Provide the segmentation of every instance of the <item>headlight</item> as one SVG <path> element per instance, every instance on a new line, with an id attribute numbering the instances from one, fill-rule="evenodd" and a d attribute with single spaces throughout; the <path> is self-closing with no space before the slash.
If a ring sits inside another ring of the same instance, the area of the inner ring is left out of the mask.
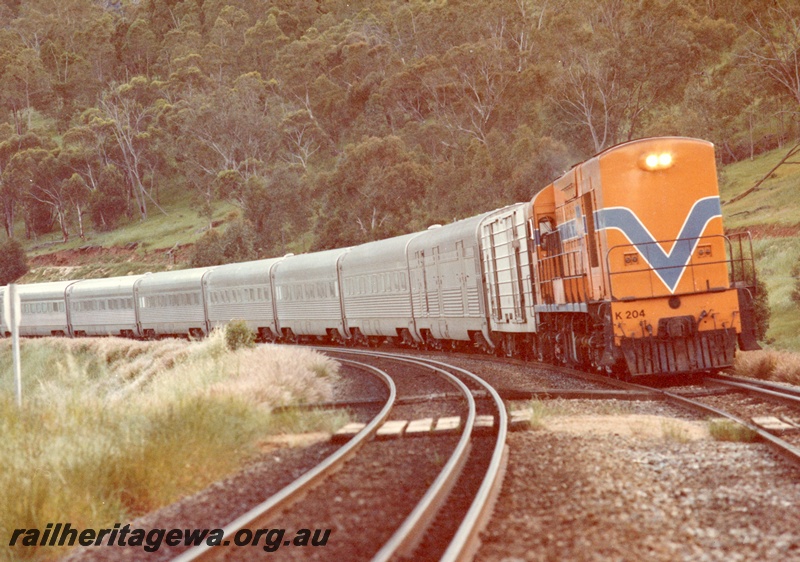
<path id="1" fill-rule="evenodd" d="M 671 153 L 665 152 L 663 153 L 651 153 L 642 156 L 639 163 L 640 167 L 648 171 L 662 170 L 671 167 L 673 163 L 673 158 Z"/>

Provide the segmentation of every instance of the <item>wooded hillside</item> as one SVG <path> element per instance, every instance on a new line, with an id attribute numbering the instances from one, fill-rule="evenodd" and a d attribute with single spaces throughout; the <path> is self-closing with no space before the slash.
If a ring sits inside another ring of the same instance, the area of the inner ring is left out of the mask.
<path id="1" fill-rule="evenodd" d="M 91 229 L 106 230 L 159 213 L 159 200 L 166 192 L 183 191 L 207 220 L 221 200 L 233 201 L 241 210 L 241 221 L 228 235 L 246 238 L 245 258 L 283 253 L 287 241 L 306 236 L 314 250 L 351 244 L 419 229 L 526 199 L 577 161 L 623 140 L 654 135 L 691 135 L 715 142 L 720 160 L 731 162 L 797 140 L 800 96 L 800 8 L 795 2 L 756 0 L 440 0 L 183 0 L 4 0 L 0 6 L 0 193 L 3 225 L 9 237 L 31 237 L 57 229 L 66 241 Z"/>

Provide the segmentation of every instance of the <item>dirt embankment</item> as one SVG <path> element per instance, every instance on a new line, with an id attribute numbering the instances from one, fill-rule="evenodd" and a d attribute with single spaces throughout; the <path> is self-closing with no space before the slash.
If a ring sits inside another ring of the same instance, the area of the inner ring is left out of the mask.
<path id="1" fill-rule="evenodd" d="M 738 234 L 749 231 L 754 239 L 771 238 L 783 238 L 800 236 L 800 225 L 786 225 L 775 224 L 771 225 L 752 225 L 745 227 L 739 227 L 725 230 L 727 235 Z"/>
<path id="2" fill-rule="evenodd" d="M 105 247 L 89 245 L 74 249 L 59 250 L 29 258 L 29 273 L 19 281 L 24 283 L 84 278 L 98 278 L 183 268 L 188 266 L 193 245 L 189 244 L 168 249 L 145 249 L 134 243 L 118 247 Z"/>

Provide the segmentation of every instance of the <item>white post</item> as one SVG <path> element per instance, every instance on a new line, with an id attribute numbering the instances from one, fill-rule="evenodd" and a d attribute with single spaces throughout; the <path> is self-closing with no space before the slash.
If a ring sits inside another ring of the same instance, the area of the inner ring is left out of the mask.
<path id="1" fill-rule="evenodd" d="M 16 285 L 12 283 L 8 285 L 7 297 L 5 305 L 7 316 L 6 318 L 12 334 L 12 349 L 16 390 L 16 399 L 18 407 L 22 408 L 21 368 L 20 359 L 19 332 L 19 327 L 21 319 L 21 311 L 20 300 L 16 290 Z"/>

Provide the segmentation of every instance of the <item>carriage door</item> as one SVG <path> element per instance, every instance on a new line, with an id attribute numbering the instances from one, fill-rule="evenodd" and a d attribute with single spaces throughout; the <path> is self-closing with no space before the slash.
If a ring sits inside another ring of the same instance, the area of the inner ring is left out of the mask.
<path id="1" fill-rule="evenodd" d="M 461 308 L 459 315 L 466 316 L 470 316 L 468 294 L 468 276 L 466 272 L 466 254 L 463 241 L 456 241 L 457 278 L 461 294 Z"/>
<path id="2" fill-rule="evenodd" d="M 424 250 L 415 251 L 416 268 L 413 272 L 413 290 L 416 295 L 414 300 L 415 308 L 414 312 L 415 316 L 422 316 L 426 317 L 430 316 L 430 307 L 425 259 L 425 254 Z"/>
<path id="3" fill-rule="evenodd" d="M 431 294 L 430 299 L 434 301 L 429 303 L 431 315 L 438 317 L 442 316 L 442 310 L 441 306 L 442 300 L 442 278 L 440 270 L 440 256 L 439 247 L 432 247 L 431 260 L 427 265 L 426 272 L 426 277 L 429 275 L 427 283 L 427 287 Z"/>
<path id="4" fill-rule="evenodd" d="M 517 230 L 515 222 L 516 210 L 484 225 L 484 257 L 487 275 L 487 286 L 492 319 L 499 324 L 518 324 L 526 322 L 523 267 L 523 243 L 516 234 Z"/>
<path id="5" fill-rule="evenodd" d="M 525 297 L 521 258 L 521 245 L 524 238 L 524 232 L 522 237 L 517 236 L 517 209 L 513 214 L 505 219 L 509 242 L 510 270 L 512 281 L 512 291 L 514 306 L 514 323 L 526 323 Z"/>

